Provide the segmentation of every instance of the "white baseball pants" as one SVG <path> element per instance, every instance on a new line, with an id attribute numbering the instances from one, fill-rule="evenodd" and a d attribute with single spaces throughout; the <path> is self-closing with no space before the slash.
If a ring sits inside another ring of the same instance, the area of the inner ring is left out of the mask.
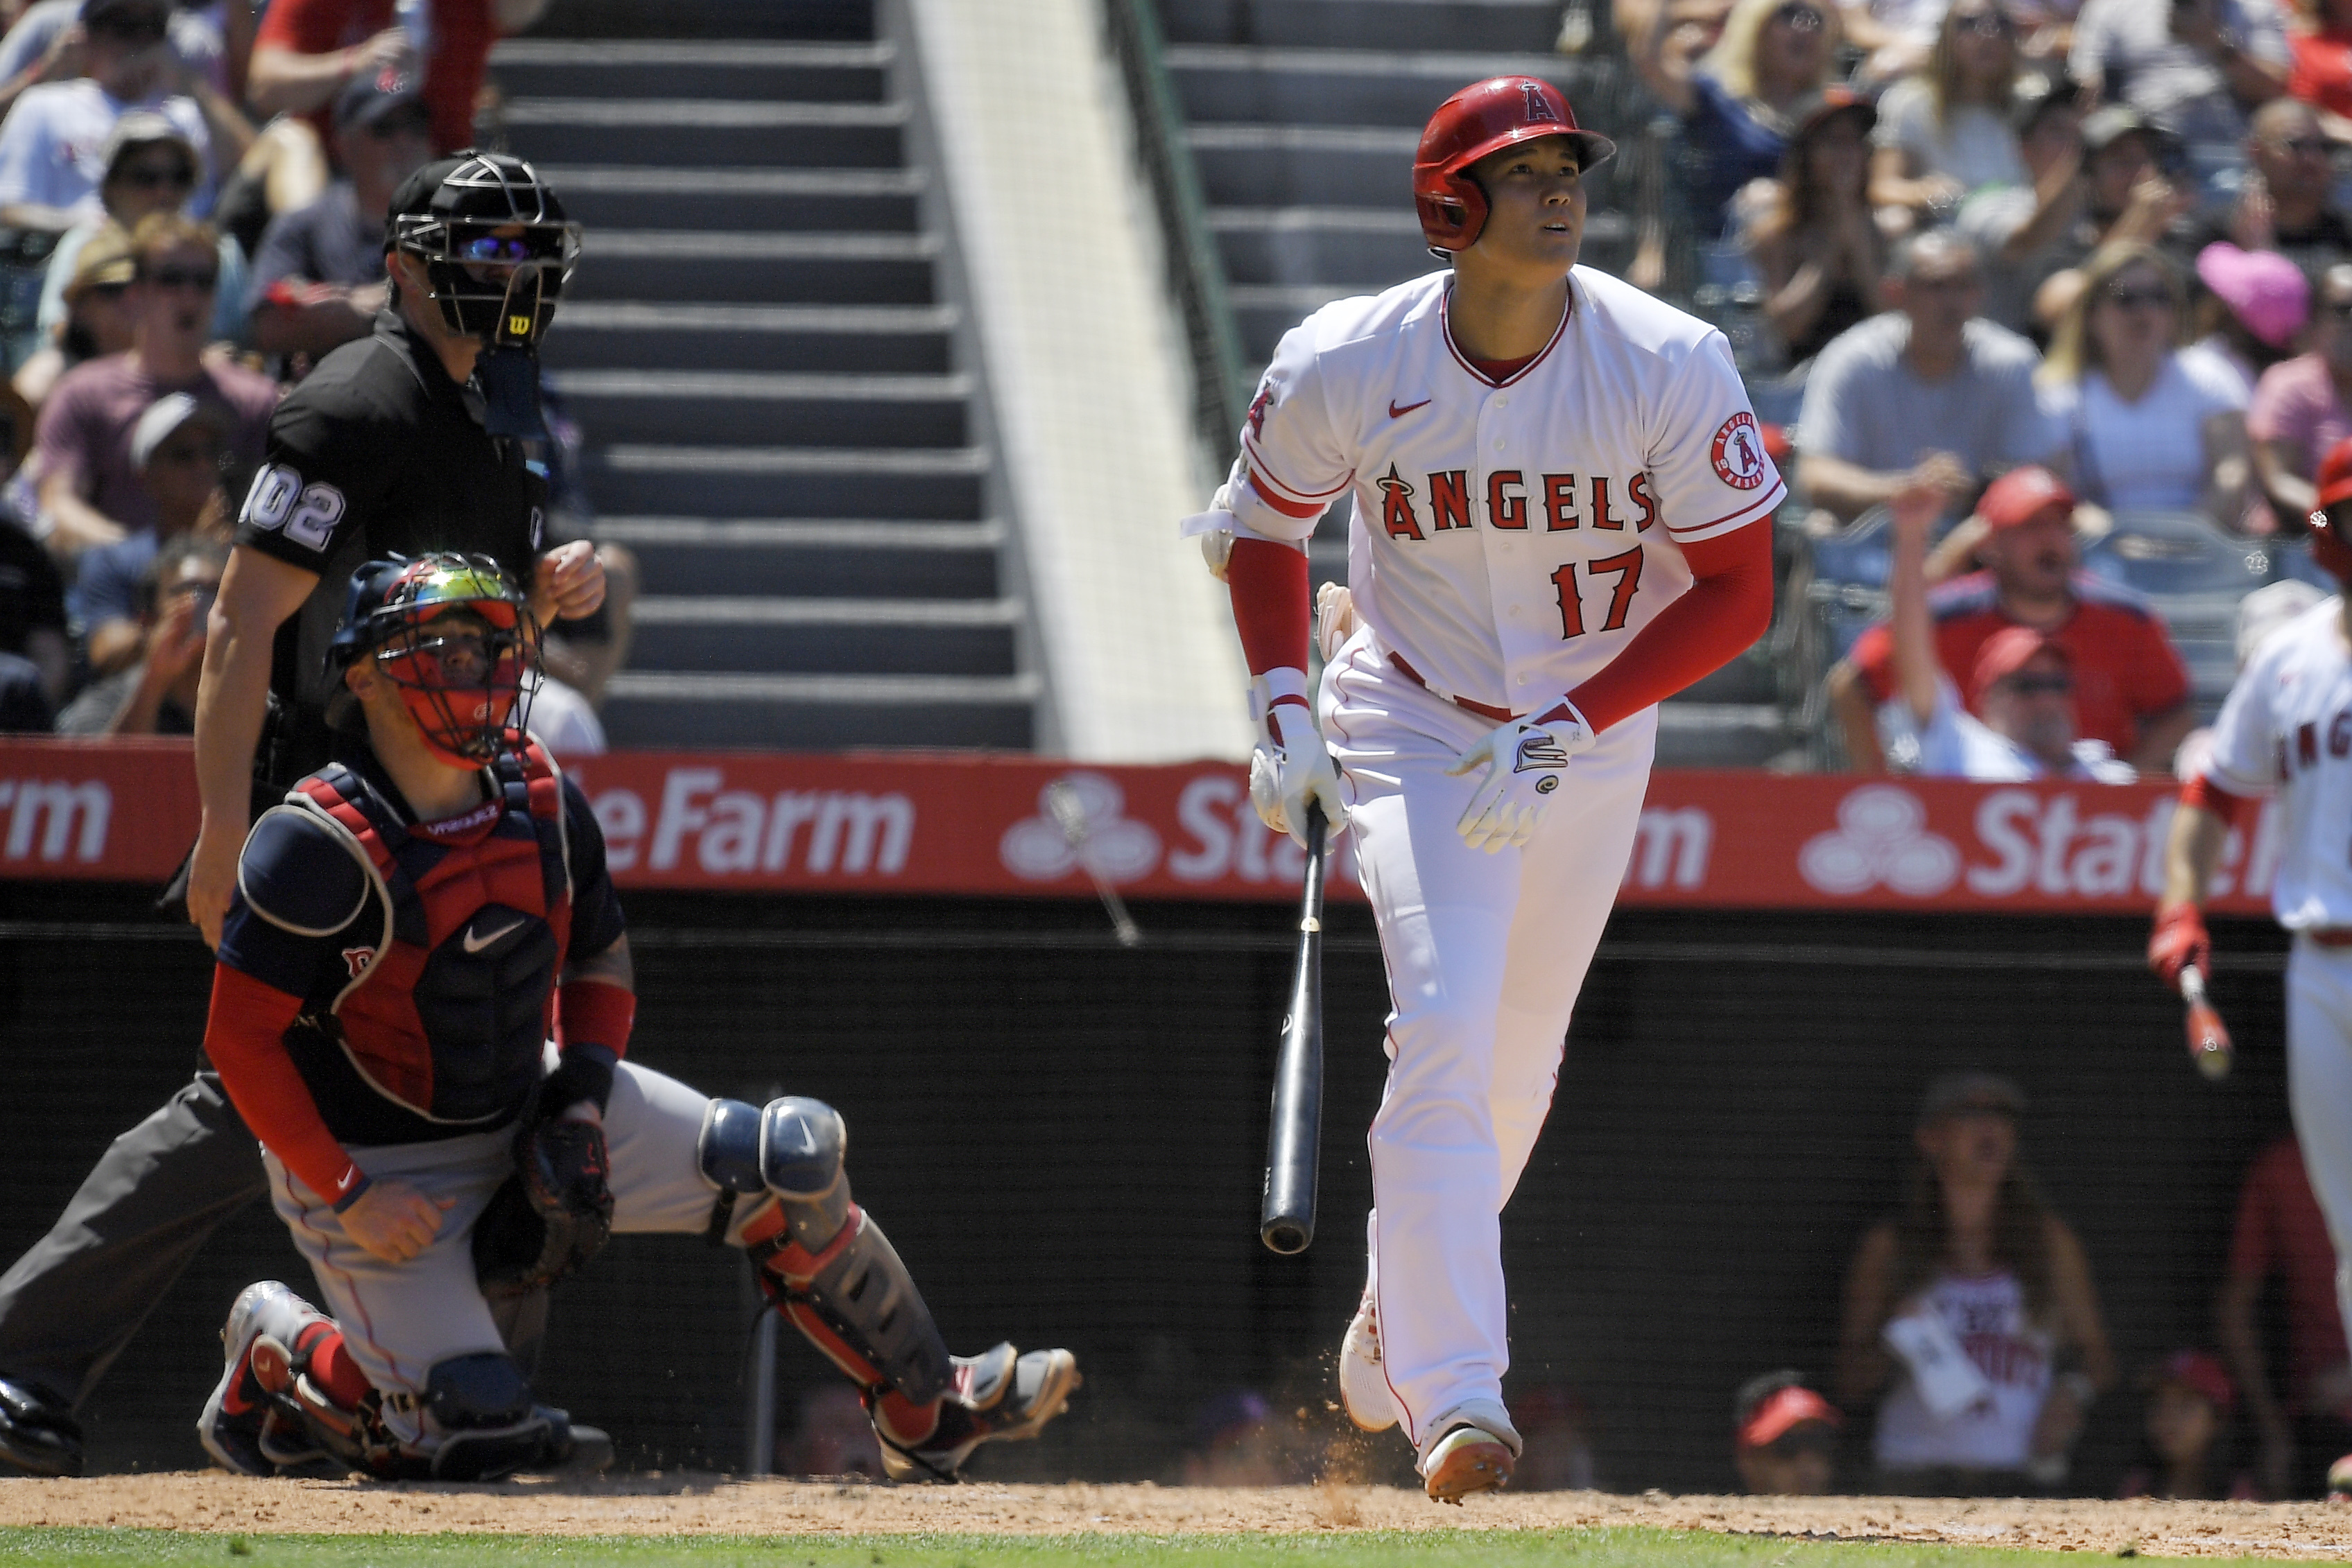
<path id="1" fill-rule="evenodd" d="M 1508 1359 L 1507 1296 L 1499 1254 L 1500 1219 L 1549 1110 L 1570 1015 L 1633 850 L 1654 749 L 1654 710 L 1624 721 L 1570 764 L 1542 828 L 1526 848 L 1490 853 L 1465 846 L 1455 825 L 1478 780 L 1444 772 L 1493 723 L 1433 695 L 1393 666 L 1365 629 L 1328 665 L 1319 701 L 1323 731 L 1343 778 L 1360 878 L 1373 906 L 1392 997 L 1385 1047 L 1391 1067 L 1369 1139 L 1375 1202 L 1367 1230 L 1383 1361 L 1407 1438 L 1424 1448 L 1436 1423 L 1473 1400 L 1498 1403 Z"/>
<path id="2" fill-rule="evenodd" d="M 2331 949 L 2298 937 L 2287 966 L 2287 1057 L 2290 1107 L 2308 1178 L 2326 1218 L 2338 1261 L 2336 1279 L 2339 1310 L 2352 1336 L 2352 949 Z"/>

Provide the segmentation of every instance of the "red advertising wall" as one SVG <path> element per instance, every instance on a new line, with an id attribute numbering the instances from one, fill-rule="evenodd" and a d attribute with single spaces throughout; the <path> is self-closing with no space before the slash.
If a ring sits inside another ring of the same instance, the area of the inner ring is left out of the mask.
<path id="1" fill-rule="evenodd" d="M 1247 801 L 1244 769 L 1223 761 L 1158 767 L 1097 767 L 1021 757 L 614 753 L 573 767 L 603 824 L 617 881 L 625 887 L 914 894 L 1087 896 L 1087 864 L 1130 896 L 1241 900 L 1286 898 L 1299 878 L 1298 850 L 1260 826 Z M 1626 903 L 1658 906 L 2115 913 L 2146 909 L 2157 893 L 2173 789 L 2158 786 L 2019 785 L 1693 771 L 1655 775 L 1622 894 Z M 152 881 L 168 876 L 194 838 L 198 814 L 187 743 L 0 739 L 0 878 Z M 2244 834 L 2231 836 L 2218 908 L 2248 914 L 2263 910 L 2278 852 L 2273 809 L 2266 804 Z M 1057 786 L 1073 797 L 1085 823 L 1076 844 L 1047 804 Z M 1360 897 L 1345 837 L 1335 863 L 1334 897 Z"/>

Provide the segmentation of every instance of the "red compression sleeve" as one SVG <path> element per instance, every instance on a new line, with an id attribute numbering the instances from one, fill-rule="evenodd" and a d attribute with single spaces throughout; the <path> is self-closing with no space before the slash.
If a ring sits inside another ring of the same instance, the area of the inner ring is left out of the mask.
<path id="1" fill-rule="evenodd" d="M 635 998 L 630 989 L 612 980 L 583 977 L 566 980 L 559 987 L 554 1037 L 566 1052 L 580 1046 L 603 1047 L 617 1061 L 625 1055 L 633 1025 Z"/>
<path id="2" fill-rule="evenodd" d="M 367 1180 L 327 1127 L 283 1043 L 283 1035 L 300 1011 L 301 1000 L 225 965 L 217 965 L 204 1047 L 236 1107 L 253 1134 L 307 1186 L 341 1209 L 363 1189 Z"/>
<path id="3" fill-rule="evenodd" d="M 1568 695 L 1570 701 L 1597 733 L 1697 682 L 1749 647 L 1769 627 L 1772 607 L 1772 527 L 1769 518 L 1743 526 L 1730 534 L 1681 547 L 1696 578 L 1690 589 L 1657 614 L 1607 665 Z M 1557 708 L 1538 721 L 1568 716 Z"/>
<path id="4" fill-rule="evenodd" d="M 2200 808 L 2215 815 L 2226 826 L 2234 826 L 2240 813 L 2247 802 L 2247 798 L 2231 792 L 2215 784 L 2209 776 L 2200 775 L 2185 784 L 2179 798 L 2180 805 Z"/>
<path id="5" fill-rule="evenodd" d="M 1227 563 L 1226 577 L 1237 631 L 1253 676 L 1277 668 L 1307 669 L 1310 619 L 1309 571 L 1307 555 L 1298 548 L 1252 538 L 1236 538 Z"/>

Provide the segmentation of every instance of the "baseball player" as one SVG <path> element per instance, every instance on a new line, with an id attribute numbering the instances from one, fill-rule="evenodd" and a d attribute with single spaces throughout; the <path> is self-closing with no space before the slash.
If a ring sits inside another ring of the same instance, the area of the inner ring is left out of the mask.
<path id="1" fill-rule="evenodd" d="M 2252 822 L 2246 807 L 2261 795 L 2277 796 L 2283 846 L 2271 895 L 2274 916 L 2295 938 L 2286 974 L 2289 1102 L 2307 1174 L 2336 1247 L 2339 1309 L 2352 1325 L 2352 617 L 2341 592 L 2298 614 L 2271 634 L 2244 665 L 2212 728 L 2210 753 L 2183 788 L 2167 848 L 2165 883 L 2148 948 L 2150 967 L 2176 991 L 2188 967 L 2210 974 L 2211 943 L 2201 913 L 2231 825 Z M 2317 475 L 2317 508 L 2306 519 L 2314 559 L 2341 583 L 2352 582 L 2352 438 L 2329 451 Z"/>
<path id="2" fill-rule="evenodd" d="M 585 542 L 541 551 L 545 485 L 510 430 L 532 414 L 530 353 L 551 321 L 580 239 L 554 193 L 522 161 L 486 153 L 443 160 L 419 170 L 394 194 L 383 243 L 394 295 L 371 336 L 331 351 L 271 416 L 264 465 L 248 493 L 214 615 L 195 729 L 204 827 L 189 869 L 189 915 L 215 943 L 252 818 L 330 756 L 324 654 L 352 570 L 367 559 L 446 549 L 487 553 L 531 587 L 541 620 L 593 612 L 604 592 L 602 568 Z M 0 1461 L 40 1474 L 79 1474 L 83 1443 L 72 1413 L 218 1226 L 267 1191 L 253 1142 L 206 1067 L 159 1110 L 113 1142 L 50 1230 L 0 1277 Z"/>
<path id="3" fill-rule="evenodd" d="M 1430 246 L 1453 266 L 1379 295 L 1330 303 L 1285 336 L 1249 409 L 1239 457 L 1209 513 L 1186 521 L 1223 570 L 1268 734 L 1252 766 L 1253 800 L 1271 827 L 1299 833 L 1312 807 L 1352 831 L 1390 974 L 1389 1079 L 1370 1137 L 1375 1205 L 1368 1225 L 1368 1284 L 1340 1357 L 1342 1396 L 1360 1427 L 1402 1426 L 1432 1498 L 1450 1502 L 1507 1480 L 1522 1445 L 1500 1397 L 1508 1349 L 1498 1221 L 1548 1112 L 1570 1015 L 1629 857 L 1653 753 L 1656 704 L 1748 647 L 1770 619 L 1770 517 L 1783 493 L 1721 335 L 1612 277 L 1575 267 L 1586 211 L 1582 173 L 1614 152 L 1546 81 L 1512 76 L 1476 83 L 1442 104 L 1424 129 L 1414 168 L 1415 200 Z M 1310 710 L 1307 538 L 1338 496 L 1352 495 L 1349 579 L 1356 627 L 1330 658 Z"/>
<path id="4" fill-rule="evenodd" d="M 816 1100 L 718 1101 L 624 1060 L 635 1009 L 629 949 L 596 821 L 583 796 L 518 726 L 537 630 L 523 596 L 488 558 L 439 554 L 363 565 L 328 654 L 362 732 L 257 821 L 244 847 L 222 933 L 205 1045 L 238 1112 L 262 1141 L 272 1200 L 331 1308 L 324 1315 L 274 1281 L 247 1288 L 224 1328 L 225 1366 L 197 1427 L 207 1450 L 229 1469 L 258 1475 L 326 1457 L 381 1477 L 479 1479 L 562 1458 L 576 1446 L 566 1416 L 541 1406 L 504 1344 L 483 1291 L 543 1287 L 591 1257 L 611 1231 L 717 1233 L 752 1252 L 770 1299 L 860 1386 L 894 1478 L 950 1478 L 982 1441 L 1030 1437 L 1059 1412 L 1078 1378 L 1066 1350 L 951 1357 L 890 1242 L 850 1198 L 842 1118 Z M 542 1057 L 551 1025 L 559 1060 L 550 1071 Z"/>

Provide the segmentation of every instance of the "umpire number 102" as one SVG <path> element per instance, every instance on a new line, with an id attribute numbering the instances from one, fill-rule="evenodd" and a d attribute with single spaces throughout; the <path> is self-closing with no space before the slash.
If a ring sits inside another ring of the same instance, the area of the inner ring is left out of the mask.
<path id="1" fill-rule="evenodd" d="M 1631 604 L 1639 587 L 1644 552 L 1638 547 L 1617 555 L 1584 563 L 1582 570 L 1587 578 L 1612 575 L 1617 579 L 1611 591 L 1607 612 L 1599 631 L 1616 631 L 1624 627 Z M 1574 639 L 1587 633 L 1580 590 L 1577 580 L 1578 562 L 1563 564 L 1551 576 L 1561 615 L 1563 640 Z"/>

